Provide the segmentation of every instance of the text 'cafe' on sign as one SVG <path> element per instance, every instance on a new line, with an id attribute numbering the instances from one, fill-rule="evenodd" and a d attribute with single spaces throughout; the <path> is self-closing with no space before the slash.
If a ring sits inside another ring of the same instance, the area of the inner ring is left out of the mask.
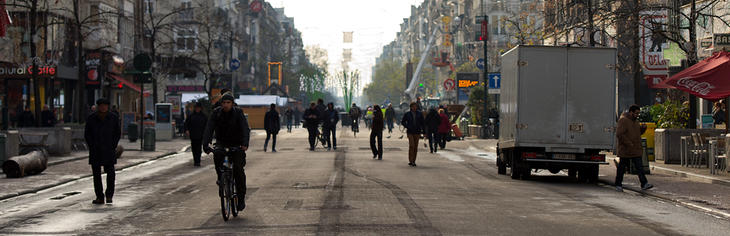
<path id="1" fill-rule="evenodd" d="M 20 66 L 12 67 L 0 66 L 0 77 L 7 78 L 29 78 L 31 75 L 33 70 L 33 66 Z M 37 69 L 39 76 L 44 77 L 52 77 L 56 75 L 56 67 L 50 66 L 42 66 Z"/>

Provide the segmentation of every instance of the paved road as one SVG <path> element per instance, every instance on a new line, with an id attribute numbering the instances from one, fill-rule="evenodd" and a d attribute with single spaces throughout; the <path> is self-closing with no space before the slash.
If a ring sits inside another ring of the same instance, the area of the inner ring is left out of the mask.
<path id="1" fill-rule="evenodd" d="M 364 134 L 355 139 L 349 131 L 340 130 L 339 150 L 330 152 L 320 149 L 315 152 L 307 151 L 306 132 L 300 128 L 293 133 L 280 135 L 278 153 L 262 153 L 263 135 L 253 139 L 246 169 L 248 181 L 247 209 L 237 218 L 225 223 L 221 218 L 212 160 L 206 157 L 202 168 L 191 167 L 189 153 L 174 155 L 128 169 L 117 174 L 117 192 L 114 205 L 92 206 L 93 191 L 90 179 L 83 179 L 34 194 L 17 197 L 0 202 L 0 234 L 161 235 L 257 234 L 274 235 L 360 235 L 364 234 L 413 235 L 725 235 L 730 231 L 729 221 L 669 203 L 631 193 L 619 193 L 606 186 L 578 184 L 563 174 L 541 174 L 529 181 L 519 181 L 497 175 L 493 153 L 485 153 L 463 141 L 449 142 L 447 150 L 431 155 L 421 143 L 417 168 L 407 166 L 407 141 L 396 134 L 385 140 L 386 152 L 383 161 L 373 160 Z"/>

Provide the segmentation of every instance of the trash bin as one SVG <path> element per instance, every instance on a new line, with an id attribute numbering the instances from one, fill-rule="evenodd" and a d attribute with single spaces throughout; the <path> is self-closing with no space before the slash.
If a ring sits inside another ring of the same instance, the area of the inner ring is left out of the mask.
<path id="1" fill-rule="evenodd" d="M 641 137 L 646 138 L 647 156 L 649 161 L 655 161 L 655 137 L 656 123 L 653 123 L 649 122 L 647 123 L 641 123 L 642 125 L 646 125 L 647 129 L 646 130 L 641 136 Z"/>
<path id="2" fill-rule="evenodd" d="M 7 160 L 6 154 L 7 156 L 6 149 L 6 139 L 7 135 L 3 133 L 0 133 L 0 164 L 1 166 L 3 162 Z"/>
<path id="3" fill-rule="evenodd" d="M 156 143 L 155 136 L 155 129 L 153 128 L 145 128 L 144 131 L 144 139 L 143 150 L 146 151 L 155 151 L 155 141 Z"/>
<path id="4" fill-rule="evenodd" d="M 136 142 L 139 136 L 139 127 L 137 123 L 133 122 L 128 124 L 127 131 L 128 138 L 130 142 Z"/>

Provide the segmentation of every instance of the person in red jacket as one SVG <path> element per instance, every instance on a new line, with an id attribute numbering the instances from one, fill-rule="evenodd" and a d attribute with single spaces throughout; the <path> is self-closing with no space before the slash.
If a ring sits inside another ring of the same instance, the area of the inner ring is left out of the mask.
<path id="1" fill-rule="evenodd" d="M 451 129 L 451 125 L 448 117 L 443 109 L 439 109 L 439 114 L 441 121 L 440 125 L 439 123 L 438 131 L 440 139 L 440 143 L 439 145 L 442 150 L 445 148 L 447 138 Z"/>

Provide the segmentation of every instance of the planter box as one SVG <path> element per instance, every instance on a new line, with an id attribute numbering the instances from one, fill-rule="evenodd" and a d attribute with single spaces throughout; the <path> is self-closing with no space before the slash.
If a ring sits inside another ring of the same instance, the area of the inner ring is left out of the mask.
<path id="1" fill-rule="evenodd" d="M 725 133 L 724 130 L 712 129 L 655 129 L 655 160 L 658 162 L 662 162 L 665 164 L 681 164 L 681 136 L 689 136 L 693 133 L 698 133 L 713 136 L 719 136 Z"/>
<path id="2" fill-rule="evenodd" d="M 9 130 L 5 132 L 2 132 L 6 134 L 5 149 L 5 157 L 8 158 L 19 155 L 20 147 L 20 141 L 19 132 L 16 130 Z"/>
<path id="3" fill-rule="evenodd" d="M 482 130 L 483 130 L 481 125 L 469 125 L 468 127 L 469 131 L 468 131 L 470 136 L 472 137 L 481 138 L 482 136 Z"/>

